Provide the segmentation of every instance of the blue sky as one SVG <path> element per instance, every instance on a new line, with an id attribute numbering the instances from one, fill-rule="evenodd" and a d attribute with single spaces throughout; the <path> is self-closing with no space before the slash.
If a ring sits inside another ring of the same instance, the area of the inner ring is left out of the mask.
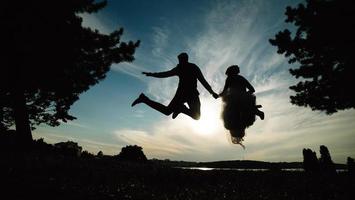
<path id="1" fill-rule="evenodd" d="M 281 0 L 197 0 L 193 1 L 153 0 L 149 1 L 137 0 L 108 1 L 108 6 L 95 15 L 83 15 L 85 26 L 95 28 L 104 33 L 108 33 L 120 27 L 124 28 L 123 41 L 134 40 L 141 40 L 141 44 L 135 55 L 136 59 L 133 63 L 122 63 L 112 66 L 107 78 L 82 95 L 69 112 L 79 119 L 54 127 L 41 126 L 34 133 L 34 138 L 43 138 L 50 143 L 71 140 L 77 142 L 87 150 L 96 154 L 100 149 L 106 154 L 117 154 L 123 146 L 133 144 L 141 145 L 148 158 L 203 161 L 242 159 L 272 161 L 302 161 L 302 148 L 311 148 L 319 153 L 319 145 L 327 145 L 335 162 L 345 163 L 347 156 L 355 157 L 355 110 L 343 111 L 330 116 L 304 108 L 294 106 L 290 104 L 289 97 L 293 93 L 287 88 L 297 81 L 287 71 L 292 67 L 283 56 L 276 53 L 276 49 L 267 42 L 279 31 L 290 26 L 284 23 L 286 5 L 296 5 L 301 1 Z M 222 90 L 225 78 L 224 72 L 229 65 L 238 64 L 241 68 L 241 74 L 247 78 L 256 89 L 257 102 L 262 105 L 267 117 L 264 121 L 258 120 L 246 132 L 244 151 L 239 145 L 232 144 L 220 118 L 221 100 L 214 100 L 203 87 L 198 86 L 202 105 L 201 110 L 201 120 L 195 121 L 186 116 L 180 115 L 174 120 L 159 113 L 142 104 L 131 107 L 132 102 L 142 91 L 151 98 L 167 105 L 174 95 L 177 85 L 177 78 L 158 79 L 142 76 L 141 71 L 164 71 L 175 67 L 177 63 L 176 56 L 181 52 L 188 52 L 190 61 L 198 65 L 214 90 L 218 93 Z"/>

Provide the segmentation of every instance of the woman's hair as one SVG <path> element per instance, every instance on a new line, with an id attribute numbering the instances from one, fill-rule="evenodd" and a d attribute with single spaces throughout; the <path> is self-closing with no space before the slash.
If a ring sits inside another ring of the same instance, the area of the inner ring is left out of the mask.
<path id="1" fill-rule="evenodd" d="M 239 130 L 230 130 L 231 140 L 232 143 L 234 144 L 238 144 L 242 146 L 243 148 L 244 150 L 245 148 L 245 147 L 243 143 L 242 144 L 243 140 L 244 142 L 245 130 L 241 130 L 241 129 Z"/>
<path id="2" fill-rule="evenodd" d="M 233 65 L 229 67 L 228 67 L 225 73 L 227 76 L 234 75 L 236 75 L 240 73 L 240 70 L 238 65 Z"/>

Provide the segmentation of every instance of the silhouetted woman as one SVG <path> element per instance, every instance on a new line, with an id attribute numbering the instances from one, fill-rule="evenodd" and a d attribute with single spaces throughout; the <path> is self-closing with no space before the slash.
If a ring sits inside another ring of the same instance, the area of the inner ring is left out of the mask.
<path id="1" fill-rule="evenodd" d="M 242 142 L 245 135 L 245 129 L 252 125 L 255 121 L 255 115 L 258 115 L 263 121 L 264 117 L 264 113 L 257 108 L 261 105 L 256 105 L 256 97 L 252 94 L 256 91 L 253 87 L 243 76 L 239 75 L 240 71 L 238 65 L 231 65 L 226 71 L 227 78 L 225 84 L 223 91 L 218 95 L 221 96 L 224 104 L 223 105 L 222 117 L 223 119 L 225 128 L 229 130 L 231 135 L 232 141 L 235 144 L 240 144 L 245 148 Z"/>

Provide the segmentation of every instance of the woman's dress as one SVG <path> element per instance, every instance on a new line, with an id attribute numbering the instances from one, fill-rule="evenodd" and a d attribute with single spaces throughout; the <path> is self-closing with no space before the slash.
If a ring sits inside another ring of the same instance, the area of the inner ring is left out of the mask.
<path id="1" fill-rule="evenodd" d="M 253 94 L 246 92 L 245 86 L 243 84 L 243 79 L 239 80 L 238 78 L 229 78 L 226 82 L 227 86 L 222 96 L 223 104 L 222 118 L 224 123 L 224 127 L 230 131 L 233 143 L 237 144 L 241 144 L 242 141 L 245 134 L 245 129 L 252 125 L 255 121 L 256 98 Z"/>

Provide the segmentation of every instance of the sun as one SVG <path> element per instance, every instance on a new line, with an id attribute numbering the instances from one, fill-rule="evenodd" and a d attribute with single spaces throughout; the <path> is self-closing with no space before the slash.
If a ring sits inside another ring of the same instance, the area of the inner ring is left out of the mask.
<path id="1" fill-rule="evenodd" d="M 218 132 L 218 130 L 222 127 L 221 124 L 222 122 L 220 116 L 221 110 L 221 106 L 219 102 L 215 100 L 205 100 L 201 102 L 201 116 L 199 120 L 191 121 L 192 129 L 197 133 L 203 135 L 213 135 Z"/>

